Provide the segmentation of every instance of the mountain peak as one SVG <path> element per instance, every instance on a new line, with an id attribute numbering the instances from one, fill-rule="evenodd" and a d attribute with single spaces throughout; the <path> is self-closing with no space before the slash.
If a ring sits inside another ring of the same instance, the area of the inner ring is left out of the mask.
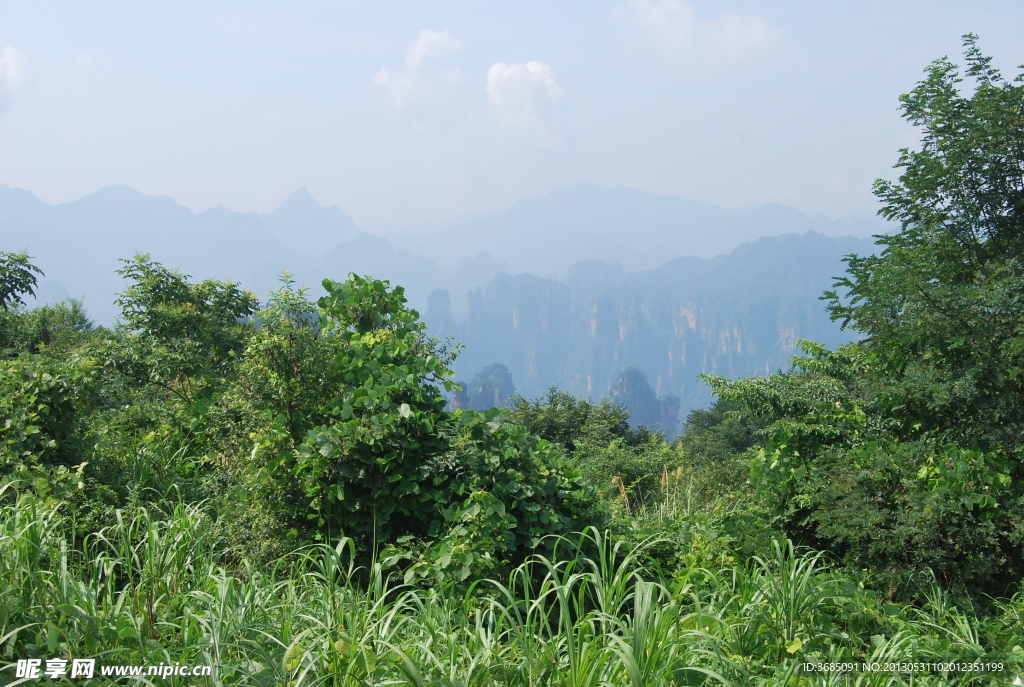
<path id="1" fill-rule="evenodd" d="M 342 241 L 349 240 L 359 233 L 352 219 L 337 206 L 324 207 L 314 198 L 306 187 L 300 187 L 285 199 L 279 207 L 270 213 L 259 217 L 266 227 L 297 252 L 313 255 L 328 251 Z"/>
<path id="2" fill-rule="evenodd" d="M 120 215 L 152 211 L 173 214 L 194 214 L 189 210 L 166 195 L 155 196 L 146 194 L 126 185 L 107 185 L 77 200 L 58 206 L 66 208 L 81 208 L 96 212 Z"/>
<path id="3" fill-rule="evenodd" d="M 282 209 L 305 208 L 323 208 L 323 206 L 316 200 L 305 186 L 297 189 L 284 200 L 281 204 L 274 212 L 282 211 Z"/>

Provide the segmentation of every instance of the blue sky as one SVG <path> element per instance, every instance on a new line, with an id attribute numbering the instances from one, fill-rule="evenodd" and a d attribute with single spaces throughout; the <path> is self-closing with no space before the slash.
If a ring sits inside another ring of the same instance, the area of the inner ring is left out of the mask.
<path id="1" fill-rule="evenodd" d="M 127 184 L 148 194 L 168 195 L 198 212 L 220 203 L 236 210 L 270 211 L 298 186 L 306 186 L 321 203 L 341 205 L 362 227 L 384 222 L 435 221 L 466 213 L 504 209 L 517 199 L 575 183 L 633 187 L 734 208 L 777 201 L 833 217 L 875 213 L 870 184 L 877 176 L 891 176 L 899 146 L 913 145 L 916 133 L 899 118 L 897 96 L 911 89 L 929 62 L 944 55 L 959 58 L 961 34 L 972 31 L 1008 77 L 1024 62 L 1024 4 L 1018 1 L 932 2 L 684 2 L 680 0 L 321 2 L 106 0 L 74 1 L 0 0 L 0 183 L 29 189 L 48 202 L 68 202 L 109 184 Z"/>

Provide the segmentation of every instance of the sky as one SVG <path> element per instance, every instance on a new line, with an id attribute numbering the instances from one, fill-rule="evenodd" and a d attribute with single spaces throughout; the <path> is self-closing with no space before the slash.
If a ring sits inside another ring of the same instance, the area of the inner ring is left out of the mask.
<path id="1" fill-rule="evenodd" d="M 917 133 L 899 117 L 898 96 L 912 88 L 932 60 L 947 55 L 961 63 L 961 34 L 977 33 L 981 49 L 1011 78 L 1024 61 L 1024 3 L 1014 0 L 852 2 L 627 0 L 270 1 L 258 0 L 0 0 L 0 183 L 28 189 L 50 204 L 72 201 L 110 184 L 125 184 L 151 195 L 167 195 L 196 212 L 221 204 L 238 211 L 269 212 L 298 187 L 306 187 L 322 204 L 341 206 L 361 226 L 442 221 L 460 215 L 506 209 L 520 198 L 579 183 L 629 187 L 735 208 L 778 202 L 834 218 L 873 215 L 879 206 L 869 190 L 875 177 L 893 177 L 898 148 L 916 144 Z"/>

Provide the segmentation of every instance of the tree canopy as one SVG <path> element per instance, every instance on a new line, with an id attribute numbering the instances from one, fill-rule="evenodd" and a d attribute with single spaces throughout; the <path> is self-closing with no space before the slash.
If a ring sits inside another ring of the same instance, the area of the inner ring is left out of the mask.
<path id="1" fill-rule="evenodd" d="M 34 296 L 37 283 L 37 275 L 43 276 L 43 272 L 31 262 L 31 257 L 24 253 L 0 252 L 0 309 L 7 311 L 24 304 L 23 295 L 28 294 Z"/>
<path id="2" fill-rule="evenodd" d="M 877 180 L 873 190 L 883 204 L 880 215 L 901 222 L 902 231 L 877 239 L 883 249 L 875 256 L 848 256 L 848 272 L 826 296 L 832 317 L 865 335 L 864 347 L 886 381 L 888 402 L 908 431 L 918 426 L 927 433 L 992 449 L 1002 445 L 1024 461 L 1024 293 L 1024 74 L 1008 82 L 977 48 L 975 35 L 964 36 L 967 76 L 974 81 L 972 93 L 964 94 L 959 68 L 944 58 L 931 63 L 918 87 L 900 98 L 905 119 L 922 129 L 921 150 L 902 149 L 896 167 L 903 171 L 897 181 Z"/>
<path id="3" fill-rule="evenodd" d="M 1024 541 L 1024 181 L 1024 74 L 1007 82 L 976 46 L 976 36 L 967 34 L 963 44 L 973 89 L 964 94 L 959 68 L 945 58 L 933 62 L 915 88 L 900 99 L 905 119 L 922 130 L 920 150 L 901 149 L 896 168 L 903 170 L 897 181 L 877 180 L 873 190 L 883 204 L 880 214 L 902 224 L 898 233 L 876 237 L 881 250 L 870 256 L 848 255 L 848 270 L 824 296 L 832 318 L 865 335 L 859 343 L 831 351 L 807 342 L 791 373 L 735 381 L 709 376 L 716 393 L 773 422 L 771 443 L 758 460 L 754 478 L 776 503 L 779 516 L 793 536 L 836 551 L 853 565 L 888 570 L 902 580 L 924 566 L 971 588 L 1002 592 L 1009 581 L 1019 579 Z"/>

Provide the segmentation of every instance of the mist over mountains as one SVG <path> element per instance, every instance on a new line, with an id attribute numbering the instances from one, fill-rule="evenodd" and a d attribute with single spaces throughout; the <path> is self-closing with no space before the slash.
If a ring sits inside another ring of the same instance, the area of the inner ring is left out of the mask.
<path id="1" fill-rule="evenodd" d="M 653 270 L 628 272 L 604 262 L 588 261 L 574 265 L 563 280 L 546 279 L 528 274 L 496 276 L 486 287 L 469 293 L 461 323 L 453 315 L 447 294 L 434 292 L 426 318 L 437 333 L 450 332 L 465 346 L 457 366 L 465 381 L 491 363 L 506 365 L 519 393 L 531 397 L 542 394 L 553 379 L 571 393 L 597 398 L 607 396 L 625 369 L 634 368 L 642 372 L 659 399 L 679 398 L 682 419 L 689 410 L 707 405 L 712 398 L 706 386 L 695 378 L 701 373 L 716 373 L 731 377 L 769 373 L 786 367 L 799 338 L 811 339 L 831 347 L 850 341 L 853 335 L 829 320 L 818 297 L 842 271 L 844 254 L 873 252 L 872 240 L 807 233 L 761 238 L 715 258 L 678 257 Z"/>
<path id="2" fill-rule="evenodd" d="M 382 225 L 369 229 L 410 250 L 433 258 L 444 269 L 454 266 L 459 257 L 485 251 L 507 262 L 512 273 L 527 272 L 543 276 L 564 275 L 567 267 L 580 261 L 591 259 L 621 264 L 625 270 L 655 269 L 669 259 L 680 256 L 713 257 L 759 237 L 813 231 L 829 236 L 870 236 L 886 229 L 877 219 L 833 220 L 821 215 L 811 216 L 777 203 L 736 210 L 730 210 L 677 197 L 655 195 L 631 188 L 608 188 L 581 184 L 558 188 L 541 197 L 519 199 L 508 211 L 458 218 L 445 223 L 404 226 Z"/>
<path id="3" fill-rule="evenodd" d="M 492 363 L 506 364 L 519 393 L 537 396 L 552 384 L 596 398 L 605 396 L 625 367 L 641 369 L 659 396 L 678 395 L 682 411 L 705 404 L 709 396 L 695 374 L 708 371 L 731 375 L 763 373 L 784 365 L 798 337 L 833 345 L 849 337 L 829 322 L 817 297 L 843 269 L 841 256 L 874 250 L 867 236 L 887 229 L 878 221 L 835 221 L 776 204 L 733 211 L 678 198 L 657 196 L 633 189 L 583 185 L 557 189 L 542 197 L 521 199 L 507 211 L 454 219 L 442 224 L 361 228 L 339 207 L 324 207 L 300 188 L 271 213 L 239 213 L 220 206 L 196 214 L 167 197 L 146 196 L 126 186 L 107 187 L 74 202 L 51 206 L 24 190 L 0 185 L 0 251 L 26 251 L 45 273 L 39 288 L 40 302 L 81 296 L 95 322 L 111 325 L 116 319 L 115 293 L 123 289 L 118 260 L 141 252 L 197 278 L 232 279 L 266 297 L 285 269 L 318 297 L 322 278 L 342 279 L 351 271 L 400 283 L 436 334 L 453 336 L 466 346 L 455 366 L 464 379 Z"/>

